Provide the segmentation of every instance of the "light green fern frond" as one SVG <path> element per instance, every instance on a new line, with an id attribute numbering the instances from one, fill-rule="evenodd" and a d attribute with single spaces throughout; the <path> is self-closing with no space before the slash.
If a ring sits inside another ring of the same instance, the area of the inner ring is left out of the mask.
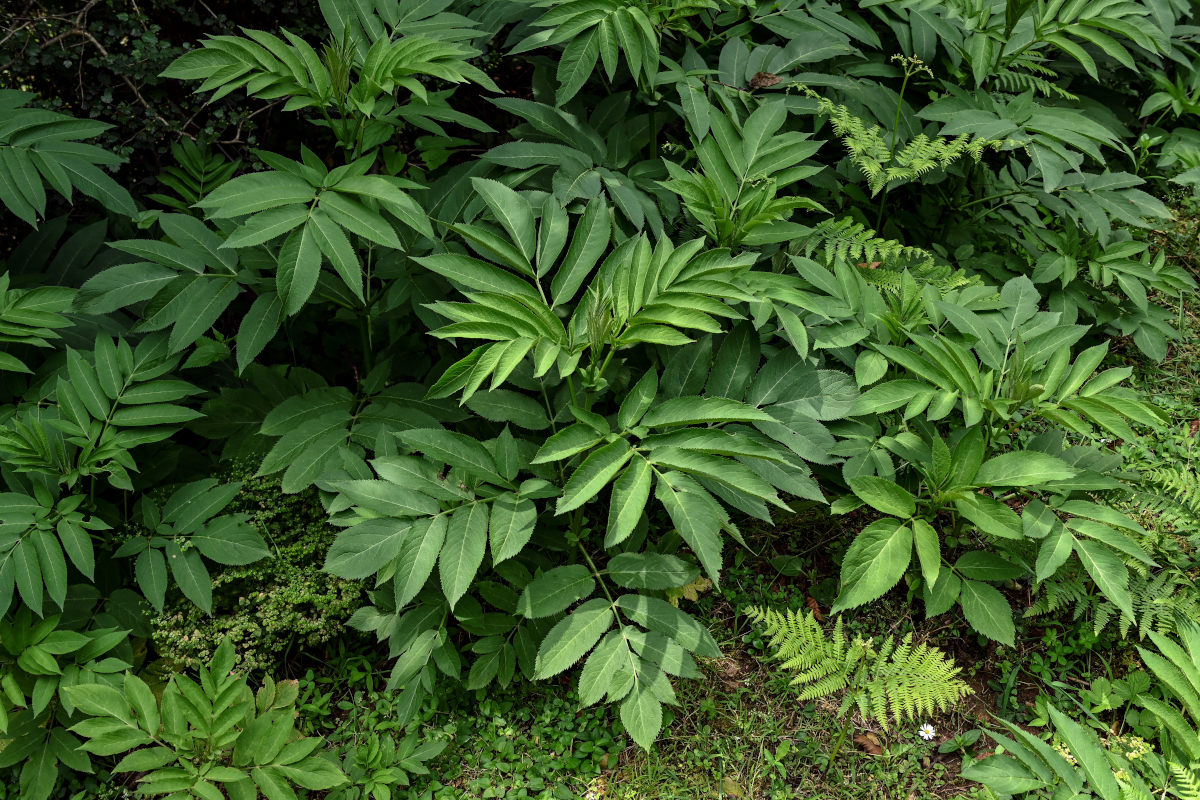
<path id="1" fill-rule="evenodd" d="M 876 194 L 893 181 L 912 181 L 937 168 L 944 168 L 965 157 L 978 161 L 987 148 L 998 149 L 1007 143 L 1002 140 L 995 140 L 964 134 L 951 138 L 935 137 L 919 134 L 901 147 L 890 141 L 878 125 L 869 126 L 846 106 L 834 103 L 806 87 L 799 87 L 810 97 L 817 101 L 819 113 L 829 118 L 833 131 L 842 141 L 852 161 L 867 179 L 872 195 Z"/>
<path id="2" fill-rule="evenodd" d="M 1195 576 L 1173 569 L 1152 573 L 1139 571 L 1140 564 L 1131 558 L 1127 563 L 1131 567 L 1129 587 L 1134 613 L 1132 618 L 1094 590 L 1094 585 L 1083 572 L 1077 569 L 1063 569 L 1042 583 L 1032 605 L 1026 612 L 1027 617 L 1068 611 L 1071 619 L 1092 619 L 1094 633 L 1098 634 L 1114 622 L 1121 636 L 1126 637 L 1135 627 L 1139 637 L 1144 638 L 1151 633 L 1169 634 L 1190 623 L 1200 623 L 1200 598 L 1195 591 Z"/>
<path id="3" fill-rule="evenodd" d="M 897 241 L 877 236 L 876 231 L 849 217 L 824 219 L 814 227 L 811 234 L 803 241 L 804 255 L 809 258 L 820 250 L 826 265 L 832 265 L 838 258 L 848 263 L 869 263 L 879 262 L 890 267 L 900 261 L 909 262 L 912 266 L 933 267 L 934 255 L 920 248 L 905 245 Z"/>
<path id="4" fill-rule="evenodd" d="M 1200 781 L 1194 768 L 1185 767 L 1175 763 L 1168 763 L 1174 783 L 1174 793 L 1181 800 L 1200 800 Z"/>
<path id="5" fill-rule="evenodd" d="M 1139 507 L 1146 511 L 1166 517 L 1167 521 L 1179 527 L 1189 529 L 1200 529 L 1200 473 L 1194 470 L 1171 465 L 1166 465 L 1143 469 L 1140 473 L 1142 490 L 1137 497 Z"/>
<path id="6" fill-rule="evenodd" d="M 864 717 L 878 720 L 886 729 L 889 718 L 898 721 L 926 716 L 945 709 L 972 691 L 958 676 L 960 671 L 942 651 L 924 644 L 914 644 L 910 633 L 898 641 L 892 636 L 881 641 L 857 638 L 847 646 L 842 620 L 838 618 L 830 635 L 826 635 L 812 613 L 803 614 L 790 610 L 783 612 L 758 607 L 749 609 L 749 617 L 770 639 L 769 643 L 783 669 L 798 672 L 791 684 L 803 687 L 800 700 L 811 700 L 845 691 L 840 714 L 855 706 Z"/>
<path id="7" fill-rule="evenodd" d="M 1043 97 L 1052 97 L 1074 101 L 1078 101 L 1078 96 L 1062 88 L 1043 77 L 1012 69 L 1003 69 L 994 76 L 996 87 L 1006 92 L 1020 94 L 1030 90 Z M 1051 70 L 1051 77 L 1055 75 Z"/>

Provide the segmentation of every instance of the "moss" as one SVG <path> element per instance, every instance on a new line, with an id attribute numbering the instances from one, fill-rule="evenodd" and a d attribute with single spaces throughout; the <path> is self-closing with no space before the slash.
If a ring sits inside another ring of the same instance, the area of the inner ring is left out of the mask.
<path id="1" fill-rule="evenodd" d="M 229 567 L 208 563 L 213 579 L 213 616 L 208 616 L 176 592 L 169 596 L 165 609 L 154 621 L 154 645 L 162 657 L 174 670 L 190 669 L 207 662 L 223 637 L 230 636 L 243 667 L 252 670 L 270 669 L 297 648 L 318 648 L 340 634 L 347 620 L 362 603 L 363 585 L 332 576 L 321 569 L 327 551 L 338 531 L 330 526 L 314 490 L 289 495 L 282 492 L 277 477 L 246 477 L 253 469 L 239 464 L 218 477 L 222 480 L 241 480 L 244 487 L 225 512 L 251 514 L 253 523 L 262 532 L 275 556 L 246 566 Z"/>

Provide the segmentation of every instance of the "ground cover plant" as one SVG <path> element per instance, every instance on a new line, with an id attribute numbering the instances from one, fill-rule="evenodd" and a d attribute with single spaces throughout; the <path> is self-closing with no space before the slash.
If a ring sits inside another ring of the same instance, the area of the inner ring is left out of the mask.
<path id="1" fill-rule="evenodd" d="M 1189 357 L 1200 169 L 1195 8 L 1182 0 L 623 2 L 616 0 L 321 0 L 316 14 L 203 17 L 212 35 L 180 44 L 142 35 L 101 42 L 116 2 L 11 17 L 0 99 L 0 201 L 5 232 L 0 297 L 0 763 L 11 797 L 360 798 L 482 796 L 881 796 L 1200 797 L 1200 597 L 1195 586 L 1200 483 L 1190 457 L 1197 427 Z M 35 67 L 68 37 L 95 47 L 106 70 L 132 47 L 140 70 L 109 77 L 122 101 L 103 122 L 93 88 L 58 92 Z M 733 732 L 759 750 L 730 745 L 707 774 L 705 736 Z M 744 713 L 753 697 L 788 714 Z"/>

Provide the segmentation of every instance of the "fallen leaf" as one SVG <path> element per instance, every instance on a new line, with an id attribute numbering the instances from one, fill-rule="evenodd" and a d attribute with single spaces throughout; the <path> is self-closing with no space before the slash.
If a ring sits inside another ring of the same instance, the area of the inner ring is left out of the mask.
<path id="1" fill-rule="evenodd" d="M 1200 432 L 1200 419 L 1197 419 L 1190 422 L 1190 436 L 1196 436 L 1197 433 Z"/>
<path id="2" fill-rule="evenodd" d="M 871 755 L 877 756 L 881 756 L 883 752 L 882 746 L 877 736 L 872 733 L 866 733 L 855 736 L 853 741 L 857 744 L 866 752 Z"/>
<path id="3" fill-rule="evenodd" d="M 822 622 L 823 618 L 818 601 L 809 595 L 806 600 L 806 606 L 811 610 L 817 622 Z"/>
<path id="4" fill-rule="evenodd" d="M 739 798 L 743 797 L 743 793 L 741 788 L 738 783 L 729 777 L 724 777 L 721 782 L 721 794 L 724 796 Z"/>
<path id="5" fill-rule="evenodd" d="M 757 72 L 751 79 L 749 83 L 749 88 L 753 90 L 771 87 L 780 83 L 782 79 L 777 74 L 766 72 Z"/>

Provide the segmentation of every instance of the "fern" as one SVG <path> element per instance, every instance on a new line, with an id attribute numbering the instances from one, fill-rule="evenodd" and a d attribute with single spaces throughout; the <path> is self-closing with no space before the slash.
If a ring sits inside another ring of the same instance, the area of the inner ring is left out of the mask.
<path id="1" fill-rule="evenodd" d="M 1066 100 L 1077 101 L 1078 97 L 1044 77 L 1012 69 L 1003 69 L 994 76 L 997 88 L 1003 91 L 1018 94 L 1031 91 L 1044 97 L 1054 97 Z M 1044 73 L 1056 78 L 1056 74 L 1051 70 L 1043 68 Z M 1022 64 L 1028 68 L 1033 64 Z"/>
<path id="2" fill-rule="evenodd" d="M 894 181 L 911 182 L 937 168 L 945 168 L 967 156 L 978 163 L 986 149 L 998 149 L 1007 143 L 1003 140 L 995 140 L 964 134 L 952 138 L 936 137 L 919 134 L 898 149 L 895 141 L 889 142 L 879 125 L 869 126 L 846 106 L 837 104 L 802 86 L 806 94 L 817 101 L 819 112 L 829 118 L 835 134 L 841 138 L 853 162 L 867 179 L 872 195 L 877 194 Z"/>
<path id="3" fill-rule="evenodd" d="M 817 224 L 803 243 L 804 255 L 811 258 L 819 250 L 827 266 L 840 259 L 848 263 L 867 263 L 878 262 L 889 267 L 896 262 L 903 260 L 925 267 L 932 267 L 934 259 L 933 254 L 920 248 L 905 245 L 897 241 L 877 236 L 876 231 L 848 217 L 827 219 Z"/>
<path id="4" fill-rule="evenodd" d="M 1175 763 L 1170 763 L 1169 767 L 1175 783 L 1174 792 L 1180 800 L 1200 800 L 1200 780 L 1192 767 L 1184 767 Z"/>
<path id="5" fill-rule="evenodd" d="M 1144 574 L 1138 570 L 1140 563 L 1130 558 L 1129 587 L 1134 614 L 1133 618 L 1121 611 L 1101 594 L 1094 591 L 1094 583 L 1079 569 L 1063 569 L 1041 584 L 1039 595 L 1024 615 L 1032 617 L 1069 611 L 1071 620 L 1091 619 L 1094 633 L 1098 634 L 1114 622 L 1121 636 L 1125 638 L 1134 627 L 1141 639 L 1153 632 L 1161 634 L 1171 633 L 1192 622 L 1200 622 L 1200 598 L 1195 591 L 1195 577 L 1179 570 L 1165 570 L 1156 574 Z"/>
<path id="6" fill-rule="evenodd" d="M 1166 465 L 1143 469 L 1140 474 L 1140 487 L 1136 489 L 1132 501 L 1145 511 L 1157 515 L 1175 528 L 1200 529 L 1200 475 L 1195 470 Z"/>
<path id="7" fill-rule="evenodd" d="M 838 617 L 831 637 L 826 635 L 810 612 L 802 615 L 792 610 L 783 613 L 753 606 L 748 615 L 770 637 L 770 644 L 784 669 L 797 672 L 791 683 L 803 687 L 799 700 L 807 701 L 845 691 L 839 715 L 855 707 L 863 717 L 878 720 L 886 730 L 889 717 L 898 722 L 944 710 L 972 691 L 958 676 L 960 670 L 942 651 L 924 644 L 913 644 L 911 632 L 898 641 L 891 635 L 878 644 L 874 638 L 865 640 L 857 637 L 849 644 L 845 637 L 842 618 Z"/>

